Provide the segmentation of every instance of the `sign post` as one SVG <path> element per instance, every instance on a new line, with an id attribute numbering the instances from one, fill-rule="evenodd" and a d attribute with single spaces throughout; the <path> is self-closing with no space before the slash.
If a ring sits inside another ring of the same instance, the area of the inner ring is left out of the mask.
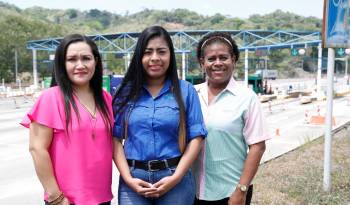
<path id="1" fill-rule="evenodd" d="M 333 86 L 334 64 L 335 52 L 334 48 L 346 48 L 350 47 L 350 29 L 349 18 L 350 0 L 324 0 L 324 12 L 323 21 L 322 38 L 323 46 L 328 48 L 327 78 L 327 109 L 325 123 L 325 140 L 324 163 L 324 168 L 323 187 L 324 191 L 329 192 L 331 189 L 331 154 L 332 132 L 332 119 L 333 97 Z"/>

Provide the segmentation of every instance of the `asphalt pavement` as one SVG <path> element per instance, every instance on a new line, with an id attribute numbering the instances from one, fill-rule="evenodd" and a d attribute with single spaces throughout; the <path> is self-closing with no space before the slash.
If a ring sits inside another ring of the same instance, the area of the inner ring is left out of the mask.
<path id="1" fill-rule="evenodd" d="M 34 99 L 29 97 L 25 98 L 21 97 L 12 97 L 8 98 L 0 98 L 0 205 L 7 205 L 38 204 L 43 204 L 42 198 L 43 198 L 42 188 L 36 176 L 35 171 L 28 148 L 28 130 L 19 125 L 21 119 L 33 104 Z M 295 149 L 301 145 L 319 137 L 324 134 L 324 125 L 314 125 L 306 122 L 305 115 L 306 111 L 311 115 L 324 115 L 326 101 L 321 101 L 315 102 L 301 106 L 297 100 L 287 100 L 277 103 L 267 104 L 263 103 L 264 111 L 266 116 L 269 132 L 272 137 L 267 143 L 267 148 L 262 161 L 265 162 L 273 159 L 285 153 Z M 334 105 L 333 114 L 336 120 L 335 130 L 350 121 L 350 107 L 348 104 L 348 97 L 340 98 L 334 100 Z M 116 197 L 119 173 L 114 167 L 113 176 L 113 192 Z M 115 198 L 112 204 L 117 204 Z"/>

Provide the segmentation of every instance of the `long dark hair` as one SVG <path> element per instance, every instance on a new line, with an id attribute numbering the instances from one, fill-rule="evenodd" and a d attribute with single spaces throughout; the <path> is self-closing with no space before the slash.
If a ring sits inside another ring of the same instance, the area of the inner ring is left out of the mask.
<path id="1" fill-rule="evenodd" d="M 172 86 L 172 91 L 179 107 L 180 113 L 179 136 L 179 147 L 181 152 L 185 152 L 184 151 L 186 144 L 186 115 L 184 103 L 182 97 L 177 70 L 175 55 L 173 44 L 170 36 L 168 32 L 163 28 L 159 26 L 151 26 L 142 31 L 142 32 L 138 39 L 134 53 L 127 71 L 121 83 L 114 96 L 113 101 L 113 107 L 115 116 L 122 113 L 125 109 L 127 103 L 131 102 L 135 102 L 138 98 L 143 85 L 146 83 L 146 73 L 142 63 L 142 58 L 147 45 L 150 40 L 156 37 L 161 37 L 166 41 L 170 51 L 170 62 L 169 67 L 166 74 L 167 78 L 171 80 Z M 127 136 L 127 118 L 124 125 L 125 133 L 124 131 L 125 139 Z"/>
<path id="2" fill-rule="evenodd" d="M 51 87 L 58 85 L 63 95 L 64 101 L 65 110 L 66 118 L 66 127 L 67 131 L 71 120 L 71 110 L 70 106 L 71 104 L 76 114 L 79 116 L 77 106 L 73 98 L 73 88 L 72 83 L 68 76 L 66 69 L 66 56 L 67 50 L 70 44 L 79 42 L 83 42 L 87 43 L 90 47 L 92 51 L 96 64 L 95 71 L 92 78 L 89 83 L 90 88 L 93 92 L 94 100 L 97 108 L 102 114 L 103 120 L 106 125 L 111 133 L 112 127 L 110 120 L 110 115 L 108 111 L 108 106 L 103 97 L 102 82 L 103 68 L 101 58 L 96 44 L 89 38 L 83 35 L 79 34 L 71 34 L 63 38 L 60 43 L 56 50 L 54 64 L 53 77 L 51 83 Z"/>

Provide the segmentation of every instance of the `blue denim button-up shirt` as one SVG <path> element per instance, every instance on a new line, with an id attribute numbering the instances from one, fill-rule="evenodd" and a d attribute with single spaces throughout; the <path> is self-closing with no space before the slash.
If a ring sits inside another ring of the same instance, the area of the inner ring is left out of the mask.
<path id="1" fill-rule="evenodd" d="M 154 99 L 145 86 L 144 86 L 137 101 L 133 104 L 129 104 L 127 111 L 116 116 L 113 131 L 113 135 L 118 138 L 124 138 L 124 121 L 128 116 L 128 124 L 127 137 L 124 143 L 124 150 L 127 159 L 132 159 L 144 161 L 147 160 L 166 159 L 176 157 L 181 155 L 178 142 L 179 124 L 179 107 L 171 90 L 171 81 L 168 79 L 158 95 Z M 186 138 L 188 142 L 194 138 L 200 136 L 205 137 L 207 133 L 204 123 L 198 96 L 193 86 L 188 82 L 180 80 L 179 82 L 186 111 L 186 124 L 187 134 Z"/>

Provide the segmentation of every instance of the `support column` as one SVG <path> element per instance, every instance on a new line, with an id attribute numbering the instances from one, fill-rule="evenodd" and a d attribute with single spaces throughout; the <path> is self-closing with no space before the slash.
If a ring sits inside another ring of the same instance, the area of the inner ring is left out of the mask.
<path id="1" fill-rule="evenodd" d="M 129 67 L 131 58 L 131 54 L 129 52 L 127 55 L 127 67 Z"/>
<path id="2" fill-rule="evenodd" d="M 127 53 L 125 57 L 125 74 L 128 68 L 130 63 L 130 57 L 131 59 L 130 54 L 131 53 Z"/>
<path id="3" fill-rule="evenodd" d="M 186 54 L 184 51 L 182 54 L 182 80 L 186 80 Z"/>
<path id="4" fill-rule="evenodd" d="M 347 79 L 348 77 L 348 72 L 347 74 L 348 70 L 348 56 L 346 56 L 345 59 L 345 73 L 344 78 Z"/>
<path id="5" fill-rule="evenodd" d="M 104 75 L 107 70 L 108 68 L 108 58 L 107 60 L 108 56 L 107 58 L 107 53 L 103 53 L 102 56 L 103 54 L 103 67 L 102 65 L 103 69 L 103 73 Z"/>
<path id="6" fill-rule="evenodd" d="M 15 82 L 18 83 L 18 56 L 17 49 L 15 49 Z"/>
<path id="7" fill-rule="evenodd" d="M 245 49 L 245 69 L 244 84 L 247 88 L 248 86 L 248 49 Z"/>
<path id="8" fill-rule="evenodd" d="M 37 89 L 38 88 L 38 84 L 37 69 L 37 50 L 35 49 L 32 50 L 33 54 L 33 83 L 34 89 Z"/>
<path id="9" fill-rule="evenodd" d="M 323 95 L 322 91 L 321 90 L 322 72 L 321 74 L 322 64 L 322 47 L 321 43 L 319 43 L 318 48 L 318 67 L 317 72 L 316 89 L 317 99 L 320 100 L 321 100 L 321 99 Z"/>
<path id="10" fill-rule="evenodd" d="M 325 122 L 325 136 L 324 163 L 324 171 L 323 184 L 323 188 L 325 192 L 329 192 L 331 189 L 331 159 L 332 137 L 332 119 L 333 97 L 333 92 L 334 70 L 334 65 L 335 53 L 333 48 L 328 48 L 328 53 L 327 74 L 327 106 Z"/>

